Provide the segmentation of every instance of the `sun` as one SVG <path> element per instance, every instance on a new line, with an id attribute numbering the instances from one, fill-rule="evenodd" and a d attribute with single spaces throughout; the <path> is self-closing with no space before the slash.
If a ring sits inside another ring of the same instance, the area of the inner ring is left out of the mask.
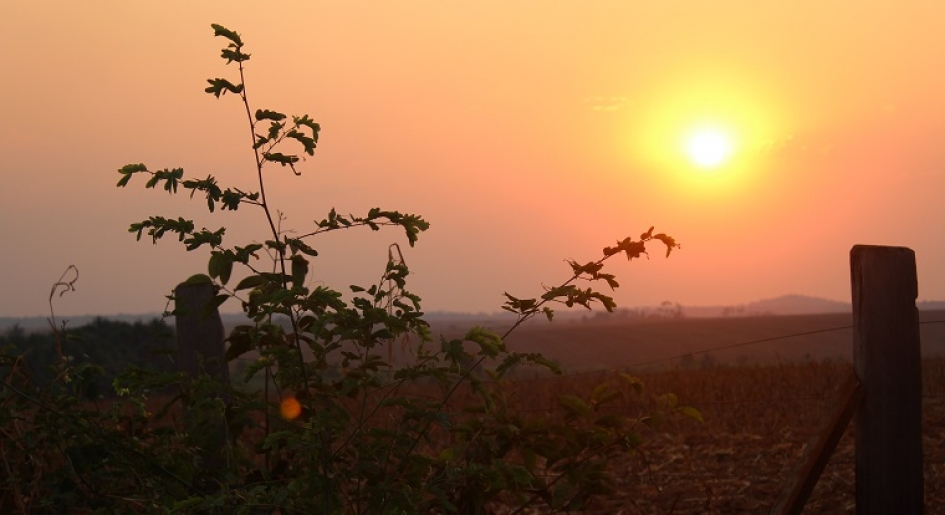
<path id="1" fill-rule="evenodd" d="M 679 69 L 671 70 L 641 88 L 634 98 L 637 109 L 627 113 L 627 156 L 632 170 L 641 170 L 652 184 L 691 198 L 706 199 L 736 198 L 749 192 L 766 179 L 763 171 L 771 158 L 771 142 L 780 140 L 789 129 L 793 115 L 782 108 L 781 89 L 760 79 L 756 73 L 720 63 L 692 64 L 680 63 Z"/>
<path id="2" fill-rule="evenodd" d="M 714 169 L 725 163 L 731 156 L 734 150 L 734 145 L 731 137 L 723 131 L 715 128 L 701 128 L 691 133 L 685 138 L 684 147 L 685 152 L 691 162 L 702 169 Z"/>

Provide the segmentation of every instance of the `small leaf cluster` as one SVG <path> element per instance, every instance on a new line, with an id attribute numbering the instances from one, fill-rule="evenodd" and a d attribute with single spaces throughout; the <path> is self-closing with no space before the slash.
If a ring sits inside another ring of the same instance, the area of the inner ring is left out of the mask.
<path id="1" fill-rule="evenodd" d="M 177 193 L 179 184 L 191 191 L 191 199 L 199 192 L 206 198 L 208 210 L 212 213 L 218 206 L 225 210 L 237 211 L 241 203 L 258 204 L 260 196 L 259 192 L 245 192 L 237 188 L 222 190 L 213 175 L 201 180 L 183 180 L 184 170 L 179 168 L 150 171 L 146 165 L 138 163 L 125 166 L 118 170 L 122 176 L 116 186 L 124 188 L 135 174 L 147 174 L 151 176 L 146 183 L 146 188 L 155 188 L 163 182 L 163 189 L 169 193 Z"/>

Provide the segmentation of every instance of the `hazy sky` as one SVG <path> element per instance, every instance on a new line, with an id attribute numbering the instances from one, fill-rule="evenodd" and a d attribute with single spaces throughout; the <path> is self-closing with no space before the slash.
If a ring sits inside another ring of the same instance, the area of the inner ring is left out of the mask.
<path id="1" fill-rule="evenodd" d="M 602 247 L 654 225 L 683 244 L 668 260 L 656 246 L 649 260 L 611 262 L 622 285 L 615 298 L 625 307 L 672 301 L 685 305 L 734 304 L 790 293 L 849 299 L 849 248 L 858 243 L 908 246 L 917 251 L 920 299 L 945 299 L 945 33 L 941 29 L 945 3 L 932 1 L 623 1 L 331 2 L 1 2 L 0 12 L 0 316 L 45 315 L 50 286 L 71 263 L 81 270 L 76 292 L 57 300 L 57 314 L 160 312 L 173 285 L 206 267 L 206 253 L 186 253 L 177 240 L 135 242 L 126 227 L 151 215 L 195 217 L 198 227 L 228 226 L 229 244 L 267 239 L 261 211 L 205 214 L 201 203 L 143 188 L 143 180 L 117 190 L 118 167 L 141 161 L 153 169 L 182 166 L 192 178 L 214 174 L 223 184 L 255 189 L 245 116 L 235 96 L 216 100 L 203 92 L 208 77 L 235 77 L 235 66 L 224 66 L 210 24 L 219 23 L 240 33 L 248 47 L 247 87 L 253 107 L 310 115 L 323 126 L 321 144 L 298 178 L 279 168 L 268 169 L 270 202 L 286 214 L 285 227 L 304 231 L 333 208 L 355 215 L 375 206 L 423 215 L 433 226 L 405 256 L 426 310 L 496 311 L 503 291 L 526 297 L 568 277 L 567 258 L 585 261 L 599 257 Z M 406 243 L 399 232 L 336 234 L 315 241 L 317 280 L 341 289 L 377 280 L 390 243 Z M 709 171 L 686 160 L 682 140 L 699 127 L 714 127 L 729 139 L 731 158 Z"/>

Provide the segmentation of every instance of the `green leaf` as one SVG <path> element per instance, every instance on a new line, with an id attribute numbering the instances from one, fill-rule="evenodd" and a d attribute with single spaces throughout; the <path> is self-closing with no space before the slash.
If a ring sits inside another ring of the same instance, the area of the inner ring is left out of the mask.
<path id="1" fill-rule="evenodd" d="M 573 395 L 563 395 L 558 398 L 558 404 L 562 407 L 572 416 L 583 416 L 589 413 L 591 410 L 590 406 L 584 401 L 578 397 Z"/>
<path id="2" fill-rule="evenodd" d="M 283 166 L 293 164 L 299 161 L 299 157 L 292 155 L 288 155 L 280 153 L 263 153 L 263 157 L 268 161 L 269 161 L 281 164 Z"/>
<path id="3" fill-rule="evenodd" d="M 316 143 L 314 139 L 303 134 L 295 130 L 292 130 L 286 133 L 286 137 L 291 138 L 296 140 L 302 144 L 306 153 L 312 156 L 316 147 Z"/>
<path id="4" fill-rule="evenodd" d="M 282 242 L 275 240 L 267 240 L 263 243 L 265 243 L 266 247 L 270 248 L 281 254 L 285 253 L 286 249 L 286 244 Z"/>
<path id="5" fill-rule="evenodd" d="M 217 99 L 228 91 L 237 94 L 241 93 L 244 88 L 243 84 L 235 85 L 226 79 L 219 78 L 209 79 L 206 81 L 211 85 L 205 89 L 205 92 L 213 94 Z"/>
<path id="6" fill-rule="evenodd" d="M 117 171 L 122 175 L 122 176 L 118 183 L 117 182 L 117 187 L 125 187 L 129 181 L 132 176 L 136 173 L 144 172 L 148 172 L 147 167 L 143 164 L 130 164 L 126 165 Z"/>
<path id="7" fill-rule="evenodd" d="M 642 417 L 640 420 L 643 424 L 649 427 L 655 428 L 661 425 L 663 421 L 663 415 L 657 412 L 647 416 Z"/>
<path id="8" fill-rule="evenodd" d="M 320 125 L 313 120 L 307 115 L 305 115 L 301 117 L 294 117 L 293 120 L 296 126 L 302 126 L 307 127 L 311 130 L 312 134 L 312 138 L 316 143 L 318 140 L 320 129 Z"/>
<path id="9" fill-rule="evenodd" d="M 687 406 L 680 406 L 675 409 L 675 413 L 676 412 L 694 419 L 700 422 L 704 422 L 703 416 L 699 410 L 693 407 Z"/>
<path id="10" fill-rule="evenodd" d="M 188 251 L 194 250 L 208 243 L 213 248 L 218 248 L 222 243 L 223 236 L 226 228 L 222 227 L 216 231 L 212 232 L 206 229 L 190 233 L 186 239 L 181 234 L 181 239 L 185 244 Z M 192 221 L 191 223 L 191 230 L 192 232 Z"/>
<path id="11" fill-rule="evenodd" d="M 215 37 L 220 36 L 224 37 L 229 40 L 238 47 L 241 47 L 243 44 L 239 35 L 235 32 L 226 28 L 221 25 L 217 24 L 211 24 L 212 29 L 213 27 Z"/>
<path id="12" fill-rule="evenodd" d="M 303 287 L 309 268 L 309 262 L 301 255 L 295 255 L 291 257 L 291 275 L 293 284 L 297 287 Z"/>
<path id="13" fill-rule="evenodd" d="M 602 398 L 603 398 L 608 394 L 612 392 L 611 384 L 605 383 L 601 383 L 595 387 L 590 396 L 591 400 L 596 403 L 600 403 Z"/>
<path id="14" fill-rule="evenodd" d="M 212 278 L 205 274 L 195 274 L 190 277 L 181 284 L 189 285 L 212 284 Z"/>
<path id="15" fill-rule="evenodd" d="M 669 392 L 661 395 L 659 398 L 661 401 L 666 403 L 667 407 L 672 409 L 677 407 L 678 401 L 678 397 L 675 393 Z"/>
<path id="16" fill-rule="evenodd" d="M 664 243 L 667 249 L 666 256 L 668 257 L 673 249 L 679 247 L 679 244 L 671 237 L 667 235 L 661 233 L 653 236 L 654 239 L 657 239 Z"/>
<path id="17" fill-rule="evenodd" d="M 267 137 L 266 139 L 270 141 L 275 140 L 279 137 L 279 135 L 285 124 L 280 122 L 272 122 L 268 131 Z"/>
<path id="18" fill-rule="evenodd" d="M 607 414 L 598 418 L 594 423 L 598 426 L 611 429 L 619 428 L 622 424 L 623 420 L 620 416 L 613 414 Z"/>
<path id="19" fill-rule="evenodd" d="M 193 221 L 184 219 L 180 217 L 176 220 L 166 218 L 158 216 L 152 216 L 147 220 L 137 223 L 131 224 L 128 232 L 137 233 L 137 238 L 139 241 L 143 233 L 147 228 L 147 234 L 152 237 L 152 241 L 155 242 L 162 237 L 167 231 L 177 233 L 180 241 L 185 241 L 185 238 L 192 235 L 194 228 Z"/>
<path id="20" fill-rule="evenodd" d="M 232 331 L 229 337 L 224 340 L 224 343 L 229 343 L 225 355 L 225 360 L 230 361 L 248 352 L 254 348 L 253 342 L 249 332 L 249 326 L 239 326 Z"/>
<path id="21" fill-rule="evenodd" d="M 229 252 L 223 252 L 215 251 L 212 254 L 208 262 L 208 270 L 210 277 L 219 278 L 222 284 L 226 284 L 231 276 L 234 259 L 234 255 Z"/>
<path id="22" fill-rule="evenodd" d="M 238 291 L 248 289 L 255 288 L 264 284 L 267 282 L 265 278 L 257 275 L 251 275 L 241 280 L 234 289 L 234 291 Z"/>
<path id="23" fill-rule="evenodd" d="M 644 387 L 643 381 L 639 378 L 626 373 L 620 373 L 620 376 L 634 391 L 638 395 L 643 393 Z"/>
<path id="24" fill-rule="evenodd" d="M 450 462 L 456 459 L 457 453 L 455 449 L 451 447 L 447 447 L 440 452 L 437 459 L 444 462 Z"/>
<path id="25" fill-rule="evenodd" d="M 226 294 L 218 294 L 209 302 L 205 305 L 200 315 L 205 318 L 213 315 L 216 311 L 230 296 Z"/>
<path id="26" fill-rule="evenodd" d="M 285 114 L 269 110 L 257 110 L 255 113 L 255 118 L 257 121 L 268 120 L 278 121 L 282 120 L 286 118 Z"/>
<path id="27" fill-rule="evenodd" d="M 234 191 L 229 188 L 222 193 L 220 200 L 223 205 L 224 209 L 233 210 L 233 211 L 237 210 L 244 198 L 248 198 L 251 196 L 239 190 Z M 209 194 L 208 196 L 208 202 L 209 200 Z"/>
<path id="28" fill-rule="evenodd" d="M 498 356 L 499 352 L 505 350 L 505 345 L 499 335 L 480 326 L 476 326 L 467 331 L 464 340 L 473 342 L 479 345 L 480 349 L 480 354 L 492 357 Z"/>
<path id="29" fill-rule="evenodd" d="M 619 287 L 619 283 L 615 280 L 615 276 L 611 274 L 600 274 L 600 278 L 604 279 L 608 284 L 613 291 Z"/>
<path id="30" fill-rule="evenodd" d="M 137 164 L 130 164 L 126 165 L 119 169 L 119 173 L 124 174 L 131 174 L 141 172 L 147 172 L 148 170 L 144 164 L 139 163 Z"/>
<path id="31" fill-rule="evenodd" d="M 244 53 L 237 49 L 224 48 L 221 52 L 221 57 L 227 60 L 227 65 L 231 62 L 241 62 L 246 61 L 250 59 L 250 55 Z"/>
<path id="32" fill-rule="evenodd" d="M 318 256 L 318 252 L 307 244 L 302 240 L 298 238 L 290 238 L 286 237 L 286 243 L 292 251 L 294 253 L 300 252 L 309 256 L 316 257 Z"/>

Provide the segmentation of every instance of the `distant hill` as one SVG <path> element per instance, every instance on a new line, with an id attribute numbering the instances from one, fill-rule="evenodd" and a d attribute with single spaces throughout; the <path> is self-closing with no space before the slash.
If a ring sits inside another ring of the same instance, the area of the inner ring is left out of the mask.
<path id="1" fill-rule="evenodd" d="M 837 313 L 852 313 L 852 307 L 850 303 L 835 301 L 822 298 L 794 294 L 796 295 L 786 295 L 770 299 L 764 299 L 746 304 L 746 310 L 755 313 L 764 314 L 762 313 L 781 315 L 808 314 Z"/>
<path id="2" fill-rule="evenodd" d="M 698 318 L 752 316 L 818 314 L 852 313 L 851 304 L 817 297 L 795 294 L 791 294 L 768 299 L 764 299 L 743 304 L 724 306 L 708 306 L 684 307 L 684 316 Z"/>
<path id="3" fill-rule="evenodd" d="M 852 313 L 852 305 L 848 302 L 843 302 L 805 295 L 791 294 L 768 299 L 763 299 L 738 306 L 728 307 L 730 316 L 736 313 L 746 315 L 790 315 L 815 314 Z M 917 301 L 916 306 L 921 311 L 936 311 L 945 310 L 945 301 L 929 301 Z"/>

